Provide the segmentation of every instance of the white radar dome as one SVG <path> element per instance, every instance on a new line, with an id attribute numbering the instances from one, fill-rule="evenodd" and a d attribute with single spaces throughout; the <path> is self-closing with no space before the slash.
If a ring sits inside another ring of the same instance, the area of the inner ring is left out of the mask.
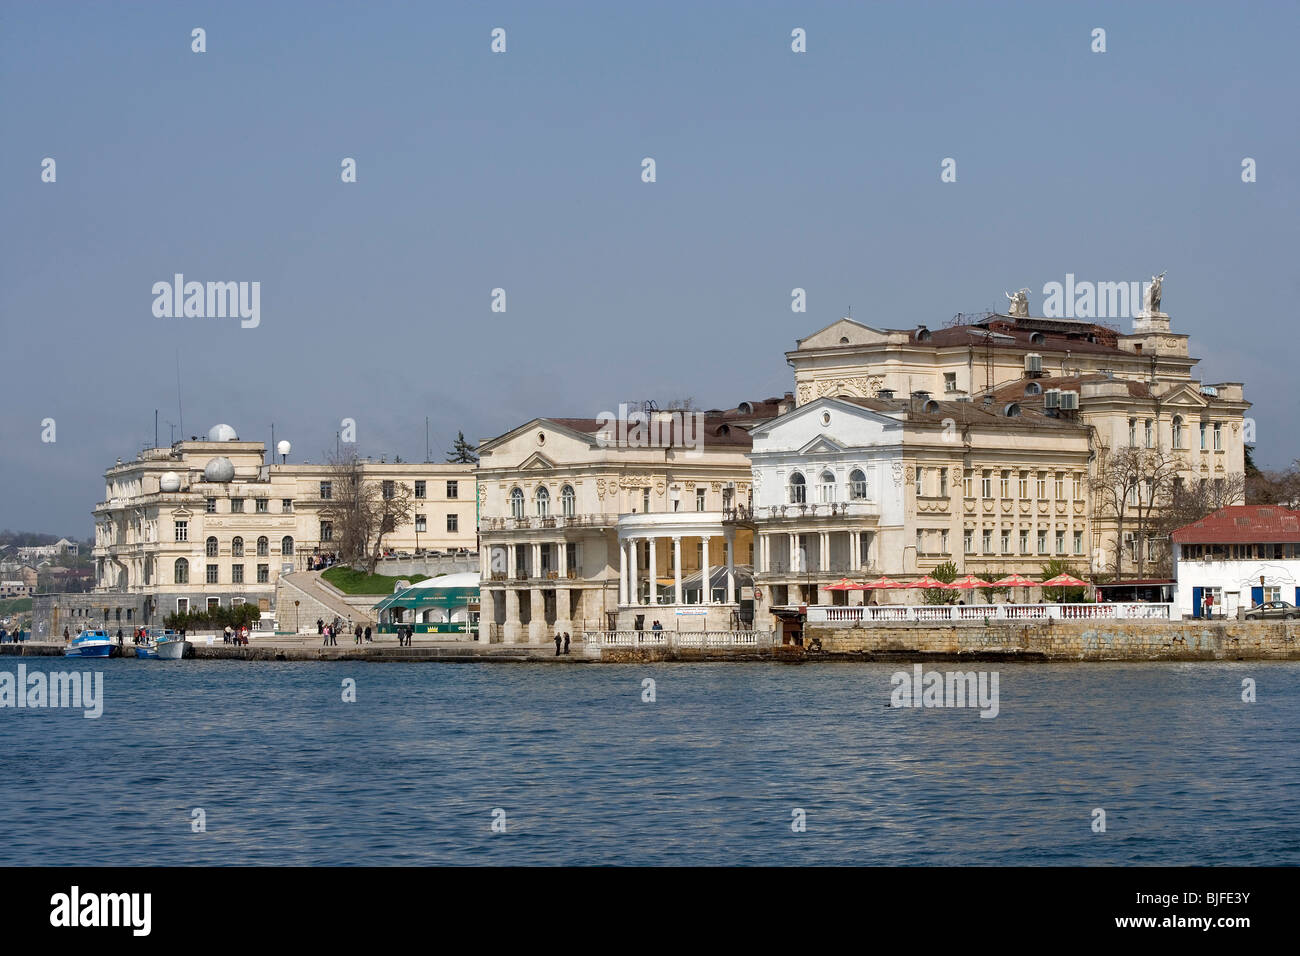
<path id="1" fill-rule="evenodd" d="M 286 440 L 280 440 L 277 445 L 277 452 L 283 456 L 289 454 L 291 450 L 291 443 Z"/>
<path id="2" fill-rule="evenodd" d="M 206 481 L 217 482 L 228 482 L 234 479 L 234 466 L 230 459 L 225 457 L 218 457 L 209 461 L 204 470 L 204 477 Z"/>
<path id="3" fill-rule="evenodd" d="M 216 442 L 224 442 L 237 440 L 237 434 L 233 427 L 226 424 L 217 424 L 210 429 L 207 436 L 209 441 Z"/>
<path id="4" fill-rule="evenodd" d="M 181 483 L 180 476 L 175 472 L 170 471 L 163 474 L 160 479 L 160 489 L 164 492 L 175 492 L 179 491 Z"/>

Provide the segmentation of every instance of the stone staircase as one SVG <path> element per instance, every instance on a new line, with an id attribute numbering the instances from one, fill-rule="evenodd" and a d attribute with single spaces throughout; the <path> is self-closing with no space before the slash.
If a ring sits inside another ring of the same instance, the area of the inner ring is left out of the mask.
<path id="1" fill-rule="evenodd" d="M 277 622 L 282 632 L 294 628 L 295 600 L 299 602 L 297 609 L 297 631 L 315 633 L 317 619 L 329 622 L 336 616 L 344 620 L 351 618 L 354 623 L 373 626 L 377 623 L 368 606 L 373 601 L 369 596 L 359 605 L 350 604 L 341 593 L 325 584 L 317 571 L 304 571 L 279 576 L 276 588 L 276 608 Z M 340 646 L 344 638 L 340 634 Z"/>

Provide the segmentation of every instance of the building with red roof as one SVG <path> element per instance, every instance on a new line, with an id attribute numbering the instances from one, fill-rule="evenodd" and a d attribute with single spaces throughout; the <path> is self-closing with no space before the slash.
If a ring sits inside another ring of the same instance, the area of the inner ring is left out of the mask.
<path id="1" fill-rule="evenodd" d="M 1185 617 L 1236 617 L 1239 611 L 1278 600 L 1300 605 L 1300 511 L 1273 505 L 1236 505 L 1223 508 L 1172 533 L 1176 583 L 1175 604 Z"/>

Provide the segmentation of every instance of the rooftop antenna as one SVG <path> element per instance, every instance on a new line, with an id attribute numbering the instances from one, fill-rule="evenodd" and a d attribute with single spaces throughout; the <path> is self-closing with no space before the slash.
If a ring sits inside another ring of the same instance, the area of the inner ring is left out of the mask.
<path id="1" fill-rule="evenodd" d="M 425 462 L 429 463 L 431 454 L 430 450 L 429 429 L 429 417 L 426 416 L 425 422 L 426 430 L 426 455 Z"/>
<path id="2" fill-rule="evenodd" d="M 177 387 L 178 395 L 178 415 L 182 434 L 184 433 L 183 422 L 183 410 L 181 396 L 181 378 L 179 352 L 177 347 L 176 354 Z"/>

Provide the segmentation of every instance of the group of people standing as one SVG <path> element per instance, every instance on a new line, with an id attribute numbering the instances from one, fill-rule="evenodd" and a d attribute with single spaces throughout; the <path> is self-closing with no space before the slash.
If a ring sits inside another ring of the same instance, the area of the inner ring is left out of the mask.
<path id="1" fill-rule="evenodd" d="M 567 632 L 561 633 L 557 632 L 554 638 L 556 649 L 556 656 L 561 656 L 562 653 L 566 655 L 570 653 L 570 634 Z M 561 650 L 561 643 L 563 643 L 563 653 Z"/>
<path id="2" fill-rule="evenodd" d="M 227 625 L 224 629 L 223 634 L 223 643 L 227 644 L 248 645 L 249 630 L 246 626 L 241 628 L 239 631 L 235 631 L 231 626 Z"/>
<path id="3" fill-rule="evenodd" d="M 10 642 L 17 643 L 23 639 L 21 630 L 17 629 L 11 632 L 6 628 L 0 625 L 0 643 Z"/>
<path id="4" fill-rule="evenodd" d="M 360 623 L 353 624 L 350 617 L 345 625 L 341 618 L 336 616 L 330 624 L 318 618 L 317 624 L 318 634 L 323 637 L 322 646 L 337 646 L 337 637 L 340 632 L 352 631 L 355 645 L 373 642 L 372 633 L 372 628 L 368 625 L 363 628 Z"/>

